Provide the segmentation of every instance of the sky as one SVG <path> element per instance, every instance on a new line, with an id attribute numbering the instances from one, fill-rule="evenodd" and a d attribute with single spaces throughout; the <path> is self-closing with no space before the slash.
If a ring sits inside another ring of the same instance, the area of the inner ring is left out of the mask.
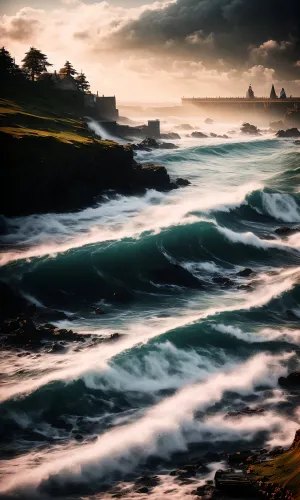
<path id="1" fill-rule="evenodd" d="M 91 85 L 91 91 L 106 95 L 116 95 L 119 103 L 148 102 L 180 102 L 181 97 L 206 96 L 244 96 L 251 82 L 256 96 L 268 96 L 273 82 L 278 94 L 283 86 L 287 95 L 300 96 L 300 0 L 158 0 L 150 2 L 146 0 L 110 0 L 101 2 L 96 0 L 0 0 L 0 44 L 6 47 L 19 65 L 29 47 L 33 46 L 43 51 L 54 66 L 48 70 L 58 70 L 68 59 L 78 71 L 84 71 Z"/>

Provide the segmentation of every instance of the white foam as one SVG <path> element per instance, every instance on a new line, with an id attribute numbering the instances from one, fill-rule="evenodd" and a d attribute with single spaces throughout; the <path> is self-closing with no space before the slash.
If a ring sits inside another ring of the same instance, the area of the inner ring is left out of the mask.
<path id="1" fill-rule="evenodd" d="M 262 192 L 262 200 L 264 209 L 273 217 L 278 220 L 284 221 L 289 223 L 300 222 L 300 209 L 293 197 L 287 194 L 281 193 L 270 193 Z"/>
<path id="2" fill-rule="evenodd" d="M 39 464 L 33 469 L 26 463 L 11 469 L 17 471 L 4 476 L 0 491 L 4 492 L 28 487 L 35 488 L 45 480 L 57 480 L 59 484 L 66 481 L 89 482 L 95 479 L 108 479 L 111 473 L 118 472 L 125 474 L 132 470 L 150 455 L 158 455 L 166 458 L 176 451 L 185 450 L 188 442 L 202 439 L 211 432 L 216 432 L 216 439 L 235 436 L 240 440 L 241 434 L 246 438 L 255 435 L 258 430 L 265 429 L 267 423 L 269 431 L 281 430 L 285 426 L 285 437 L 290 439 L 299 424 L 293 420 L 287 424 L 286 419 L 270 415 L 267 420 L 258 417 L 233 423 L 221 417 L 212 418 L 203 423 L 194 419 L 194 412 L 198 409 L 204 410 L 221 399 L 224 393 L 229 390 L 245 395 L 253 392 L 255 386 L 263 384 L 271 387 L 276 385 L 278 376 L 287 372 L 283 365 L 290 355 L 274 356 L 260 354 L 231 370 L 212 375 L 204 382 L 183 388 L 174 395 L 164 400 L 145 412 L 144 416 L 137 421 L 118 428 L 113 428 L 98 438 L 97 442 L 64 451 L 54 449 L 40 456 Z M 14 460 L 15 466 L 19 460 Z"/>

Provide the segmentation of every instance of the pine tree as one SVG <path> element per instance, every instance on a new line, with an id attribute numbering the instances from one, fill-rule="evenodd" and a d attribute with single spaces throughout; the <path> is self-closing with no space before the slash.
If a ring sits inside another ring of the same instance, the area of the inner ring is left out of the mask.
<path id="1" fill-rule="evenodd" d="M 15 63 L 9 52 L 4 48 L 6 47 L 2 47 L 0 50 L 0 72 L 1 76 L 15 76 L 20 74 L 20 70 L 18 66 Z"/>
<path id="2" fill-rule="evenodd" d="M 76 78 L 77 85 L 79 90 L 84 92 L 89 90 L 90 89 L 90 85 L 86 78 L 85 74 L 81 72 Z"/>
<path id="3" fill-rule="evenodd" d="M 69 75 L 73 76 L 79 73 L 73 68 L 72 64 L 68 61 L 67 60 L 63 67 L 59 70 L 59 74 L 63 76 L 65 76 Z"/>
<path id="4" fill-rule="evenodd" d="M 43 72 L 47 72 L 47 67 L 52 65 L 47 61 L 47 56 L 37 49 L 32 46 L 26 54 L 24 59 L 22 60 L 23 64 L 23 68 L 30 78 L 32 82 L 36 79 L 36 77 L 43 73 Z"/>

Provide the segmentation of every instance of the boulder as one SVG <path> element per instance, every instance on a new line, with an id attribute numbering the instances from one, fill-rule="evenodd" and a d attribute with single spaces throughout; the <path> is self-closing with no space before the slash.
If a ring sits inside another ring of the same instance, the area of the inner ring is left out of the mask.
<path id="1" fill-rule="evenodd" d="M 258 415 L 266 412 L 264 408 L 258 408 L 252 409 L 248 407 L 246 407 L 239 410 L 228 412 L 225 417 L 226 418 L 239 418 L 245 416 L 249 416 Z"/>
<path id="2" fill-rule="evenodd" d="M 279 130 L 276 134 L 277 137 L 282 138 L 295 138 L 300 137 L 300 131 L 296 127 L 285 130 Z"/>
<path id="3" fill-rule="evenodd" d="M 286 377 L 281 377 L 278 379 L 278 383 L 283 387 L 290 388 L 300 388 L 300 371 L 296 371 L 291 373 Z"/>
<path id="4" fill-rule="evenodd" d="M 244 269 L 238 272 L 237 275 L 238 276 L 243 277 L 247 277 L 251 275 L 252 273 L 253 275 L 253 273 L 252 269 L 248 268 L 244 268 Z"/>
<path id="5" fill-rule="evenodd" d="M 289 227 L 286 226 L 278 228 L 274 231 L 276 234 L 283 235 L 290 235 L 295 233 L 299 231 L 300 231 L 300 226 L 296 227 Z"/>
<path id="6" fill-rule="evenodd" d="M 166 142 L 162 142 L 160 143 L 159 144 L 159 149 L 178 149 L 179 147 L 180 146 L 173 144 L 175 143 Z"/>
<path id="7" fill-rule="evenodd" d="M 183 187 L 187 186 L 191 184 L 187 179 L 181 178 L 177 178 L 175 182 L 177 186 L 182 187 Z"/>
<path id="8" fill-rule="evenodd" d="M 252 135 L 260 135 L 260 131 L 259 130 L 256 126 L 246 122 L 244 123 L 243 123 L 241 128 L 240 129 L 243 134 Z"/>
<path id="9" fill-rule="evenodd" d="M 294 142 L 295 145 L 300 145 L 300 140 L 297 140 L 295 141 Z"/>
<path id="10" fill-rule="evenodd" d="M 216 487 L 220 490 L 224 491 L 229 493 L 240 494 L 243 499 L 245 496 L 253 494 L 253 487 L 251 482 L 244 472 L 233 472 L 232 469 L 226 470 L 220 469 L 216 471 L 214 479 Z"/>
<path id="11" fill-rule="evenodd" d="M 181 139 L 180 135 L 179 134 L 174 132 L 169 132 L 171 133 L 162 133 L 160 136 L 161 140 L 162 139 L 172 140 Z"/>
<path id="12" fill-rule="evenodd" d="M 191 137 L 196 138 L 205 138 L 209 137 L 205 134 L 199 131 L 196 131 L 191 133 Z"/>

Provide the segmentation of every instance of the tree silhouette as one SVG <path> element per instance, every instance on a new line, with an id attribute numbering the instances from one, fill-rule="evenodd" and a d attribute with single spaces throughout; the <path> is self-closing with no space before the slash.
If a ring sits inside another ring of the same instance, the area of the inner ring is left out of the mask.
<path id="1" fill-rule="evenodd" d="M 47 72 L 47 67 L 52 65 L 47 61 L 47 56 L 37 49 L 32 46 L 25 55 L 24 59 L 22 60 L 23 64 L 23 68 L 29 77 L 30 77 L 32 82 L 36 79 L 35 78 L 44 72 Z"/>
<path id="2" fill-rule="evenodd" d="M 59 74 L 63 76 L 65 76 L 69 75 L 73 76 L 79 73 L 73 68 L 72 64 L 68 61 L 67 60 L 63 67 L 59 70 Z"/>
<path id="3" fill-rule="evenodd" d="M 90 89 L 90 85 L 86 78 L 85 74 L 82 71 L 76 78 L 77 85 L 79 90 L 85 92 L 83 91 L 87 91 Z"/>
<path id="4" fill-rule="evenodd" d="M 15 63 L 9 52 L 4 48 L 6 47 L 2 47 L 0 50 L 0 72 L 1 76 L 14 76 L 21 75 L 21 71 L 19 67 Z"/>

